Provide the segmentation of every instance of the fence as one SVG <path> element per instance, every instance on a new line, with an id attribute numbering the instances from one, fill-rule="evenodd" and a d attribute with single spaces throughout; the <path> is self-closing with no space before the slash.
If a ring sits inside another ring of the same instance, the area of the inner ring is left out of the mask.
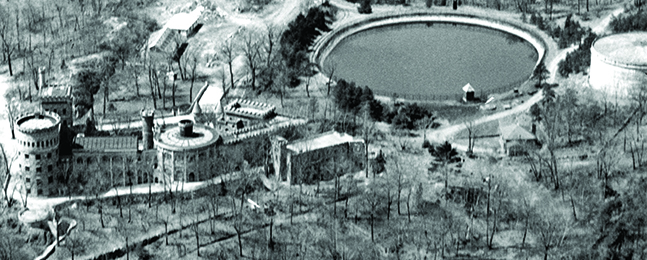
<path id="1" fill-rule="evenodd" d="M 380 90 L 372 89 L 375 96 L 376 95 L 388 97 L 395 97 L 404 99 L 408 100 L 423 101 L 433 101 L 456 100 L 461 100 L 464 95 L 463 93 L 449 94 L 419 94 L 401 93 L 385 90 Z M 475 97 L 479 97 L 482 101 L 486 100 L 489 95 L 494 94 L 502 93 L 513 89 L 522 85 L 528 79 L 522 79 L 503 86 L 491 89 L 478 91 L 475 92 Z"/>

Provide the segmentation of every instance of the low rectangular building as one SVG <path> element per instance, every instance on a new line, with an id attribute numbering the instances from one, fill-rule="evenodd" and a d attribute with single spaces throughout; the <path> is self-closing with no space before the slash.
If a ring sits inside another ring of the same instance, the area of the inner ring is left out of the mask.
<path id="1" fill-rule="evenodd" d="M 360 170 L 364 168 L 365 154 L 364 140 L 355 138 L 347 134 L 333 131 L 290 142 L 279 136 L 274 137 L 271 141 L 272 145 L 272 156 L 274 172 L 276 176 L 279 180 L 297 183 L 315 183 L 319 181 L 331 180 L 336 174 L 341 175 L 348 172 L 352 172 Z"/>

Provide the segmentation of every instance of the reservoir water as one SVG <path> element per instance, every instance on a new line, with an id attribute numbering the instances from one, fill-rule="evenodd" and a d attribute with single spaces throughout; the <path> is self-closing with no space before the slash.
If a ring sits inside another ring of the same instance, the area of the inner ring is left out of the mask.
<path id="1" fill-rule="evenodd" d="M 342 40 L 324 61 L 324 69 L 328 74 L 334 65 L 334 77 L 356 82 L 360 86 L 369 86 L 376 94 L 389 95 L 396 93 L 403 97 L 410 96 L 428 96 L 452 98 L 462 94 L 462 87 L 469 82 L 475 89 L 477 97 L 483 93 L 502 92 L 516 87 L 530 76 L 538 57 L 537 53 L 531 44 L 514 35 L 495 30 L 477 26 L 443 23 L 414 23 L 392 25 L 361 31 Z"/>

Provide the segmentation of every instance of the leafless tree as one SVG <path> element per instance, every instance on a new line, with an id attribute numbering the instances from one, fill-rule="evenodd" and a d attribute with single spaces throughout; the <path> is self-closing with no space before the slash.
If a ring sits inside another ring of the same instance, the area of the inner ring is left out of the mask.
<path id="1" fill-rule="evenodd" d="M 2 42 L 2 49 L 4 58 L 6 58 L 9 70 L 9 75 L 13 77 L 13 71 L 11 59 L 12 55 L 16 48 L 16 41 L 12 34 L 12 30 L 11 26 L 12 24 L 10 20 L 11 16 L 3 7 L 0 11 L 0 39 Z"/>
<path id="2" fill-rule="evenodd" d="M 242 48 L 244 57 L 245 57 L 249 74 L 251 78 L 251 87 L 254 91 L 256 88 L 256 75 L 259 63 L 260 51 L 260 45 L 258 41 L 258 37 L 255 33 L 251 31 L 247 31 L 243 37 L 243 44 Z"/>
<path id="3" fill-rule="evenodd" d="M 15 157 L 11 158 L 7 158 L 5 150 L 4 147 L 1 143 L 0 146 L 0 151 L 2 154 L 2 158 L 4 166 L 4 171 L 0 172 L 2 173 L 0 180 L 2 180 L 2 191 L 7 207 L 11 207 L 12 205 L 12 197 L 11 199 L 8 193 L 9 186 L 11 179 L 11 174 L 10 170 L 12 165 L 16 158 Z"/>
<path id="4" fill-rule="evenodd" d="M 236 58 L 235 47 L 233 43 L 233 39 L 229 39 L 225 40 L 224 44 L 221 47 L 221 53 L 225 61 L 229 68 L 230 88 L 233 89 L 235 88 L 235 83 L 233 69 L 233 62 Z M 223 86 L 224 90 L 225 86 Z"/>

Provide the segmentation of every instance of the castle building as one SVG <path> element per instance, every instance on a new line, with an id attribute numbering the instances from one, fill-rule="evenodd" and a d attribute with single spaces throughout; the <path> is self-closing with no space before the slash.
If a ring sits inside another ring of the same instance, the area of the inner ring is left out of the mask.
<path id="1" fill-rule="evenodd" d="M 22 114 L 16 122 L 16 139 L 18 156 L 16 160 L 19 171 L 18 177 L 22 181 L 25 193 L 31 196 L 45 196 L 57 194 L 55 177 L 58 171 L 58 161 L 59 136 L 61 120 L 57 114 L 52 112 L 37 112 L 23 115 Z"/>
<path id="2" fill-rule="evenodd" d="M 364 141 L 360 139 L 356 139 L 348 134 L 332 131 L 310 137 L 289 142 L 284 137 L 276 136 L 271 140 L 272 146 L 271 150 L 274 170 L 277 179 L 291 183 L 314 183 L 318 181 L 334 179 L 335 174 L 357 171 L 364 168 L 365 156 Z"/>
<path id="3" fill-rule="evenodd" d="M 177 124 L 167 125 L 163 124 L 170 118 L 154 118 L 154 111 L 141 111 L 141 139 L 134 135 L 108 136 L 77 136 L 72 140 L 61 133 L 63 128 L 67 129 L 58 113 L 63 113 L 67 116 L 71 110 L 66 99 L 61 98 L 49 103 L 47 99 L 42 99 L 41 111 L 18 116 L 16 137 L 19 144 L 19 171 L 12 174 L 20 176 L 26 194 L 30 196 L 61 196 L 88 190 L 106 190 L 113 187 L 152 183 L 161 183 L 165 185 L 179 181 L 186 182 L 203 181 L 235 169 L 225 166 L 235 162 L 239 164 L 251 157 L 261 158 L 265 152 L 248 139 L 263 138 L 285 127 L 304 124 L 306 120 L 276 114 L 274 106 L 247 100 L 236 100 L 225 106 L 218 104 L 218 108 L 208 108 L 218 113 L 203 113 L 197 103 L 192 114 L 180 116 Z M 76 187 L 69 187 L 71 175 L 85 180 L 80 183 L 75 183 Z M 248 153 L 243 156 L 232 151 L 243 148 Z M 63 147 L 69 147 L 69 151 L 64 153 Z M 66 123 L 71 124 L 71 113 Z"/>
<path id="4" fill-rule="evenodd" d="M 218 173 L 213 172 L 217 169 L 213 164 L 217 161 L 213 160 L 218 155 L 218 146 L 222 144 L 222 138 L 218 132 L 213 128 L 200 124 L 195 124 L 190 120 L 181 120 L 177 126 L 173 127 L 158 135 L 155 143 L 155 147 L 157 151 L 157 160 L 160 166 L 159 173 L 155 178 L 158 180 L 165 177 L 164 182 L 182 181 L 187 182 L 201 181 L 212 177 Z"/>

